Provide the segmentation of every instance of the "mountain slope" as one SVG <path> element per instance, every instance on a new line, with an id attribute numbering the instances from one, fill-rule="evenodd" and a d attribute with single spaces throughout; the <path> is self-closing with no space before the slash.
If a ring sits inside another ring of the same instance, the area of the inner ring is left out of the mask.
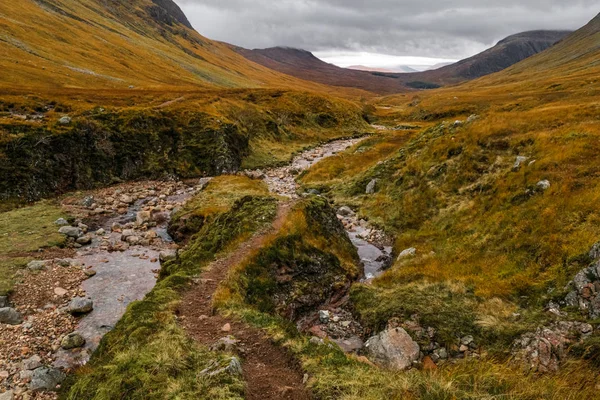
<path id="1" fill-rule="evenodd" d="M 176 4 L 170 0 L 136 0 L 132 1 L 114 0 L 25 0 L 17 2 L 0 2 L 0 67 L 4 73 L 0 75 L 0 87 L 52 87 L 110 88 L 187 86 L 211 88 L 279 86 L 316 87 L 249 62 L 225 45 L 203 37 L 193 30 L 186 17 Z"/>
<path id="2" fill-rule="evenodd" d="M 532 31 L 511 36 L 501 41 L 494 47 L 472 57 L 438 69 L 421 72 L 407 73 L 386 73 L 374 71 L 360 71 L 338 67 L 321 61 L 308 51 L 281 47 L 250 50 L 234 47 L 236 51 L 250 60 L 277 71 L 304 79 L 335 86 L 355 87 L 381 94 L 391 94 L 414 89 L 428 88 L 470 80 L 502 70 L 526 58 L 545 50 L 568 34 L 568 31 Z"/>

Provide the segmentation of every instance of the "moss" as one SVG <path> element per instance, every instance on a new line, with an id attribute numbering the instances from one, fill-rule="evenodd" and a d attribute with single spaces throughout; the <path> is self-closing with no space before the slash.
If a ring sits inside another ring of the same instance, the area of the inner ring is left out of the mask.
<path id="1" fill-rule="evenodd" d="M 240 379 L 226 374 L 213 377 L 198 374 L 212 362 L 227 363 L 225 355 L 209 351 L 188 338 L 176 320 L 176 311 L 181 293 L 209 262 L 219 253 L 226 251 L 271 222 L 275 215 L 276 201 L 271 198 L 244 197 L 235 203 L 228 212 L 207 216 L 208 221 L 194 237 L 178 259 L 167 264 L 161 271 L 161 278 L 153 290 L 141 301 L 132 303 L 124 316 L 113 330 L 104 337 L 99 348 L 88 365 L 80 369 L 75 376 L 71 377 L 62 395 L 65 399 L 84 399 L 106 400 L 118 398 L 139 399 L 162 399 L 171 398 L 192 399 L 199 398 L 222 399 L 242 399 L 244 392 L 244 384 Z"/>

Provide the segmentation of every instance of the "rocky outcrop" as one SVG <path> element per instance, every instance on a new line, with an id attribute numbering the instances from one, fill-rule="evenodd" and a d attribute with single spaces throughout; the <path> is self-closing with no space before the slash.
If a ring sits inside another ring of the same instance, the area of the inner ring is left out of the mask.
<path id="1" fill-rule="evenodd" d="M 561 306 L 574 307 L 578 308 L 591 319 L 600 317 L 600 242 L 593 245 L 589 253 L 589 257 L 594 260 L 592 264 L 585 268 L 575 275 L 574 279 L 567 285 L 566 289 L 568 293 L 564 299 L 560 304 L 551 304 L 549 308 L 559 309 Z"/>
<path id="2" fill-rule="evenodd" d="M 388 368 L 399 370 L 404 370 L 410 368 L 420 357 L 420 349 L 418 345 L 403 328 L 394 328 L 382 332 L 368 339 L 365 345 L 366 352 L 370 360 L 379 365 Z"/>

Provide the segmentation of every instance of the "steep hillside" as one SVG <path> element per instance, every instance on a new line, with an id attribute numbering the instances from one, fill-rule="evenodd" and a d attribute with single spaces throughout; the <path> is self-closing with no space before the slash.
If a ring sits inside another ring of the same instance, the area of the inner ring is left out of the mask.
<path id="1" fill-rule="evenodd" d="M 357 68 L 342 68 L 323 62 L 307 51 L 280 47 L 250 50 L 234 47 L 235 50 L 250 60 L 267 67 L 290 75 L 328 85 L 358 88 L 381 94 L 389 94 L 403 92 L 413 89 L 429 89 L 473 79 L 500 71 L 522 60 L 547 49 L 567 35 L 568 31 L 533 31 L 513 35 L 501 41 L 494 47 L 467 59 L 438 69 L 421 72 L 399 73 L 391 73 L 379 71 L 362 71 Z"/>
<path id="2" fill-rule="evenodd" d="M 283 86 L 314 89 L 316 85 L 305 83 L 249 62 L 222 44 L 203 37 L 193 30 L 186 17 L 176 4 L 170 0 L 137 0 L 133 1 L 111 0 L 25 0 L 17 2 L 1 2 L 0 8 L 0 67 L 3 72 L 0 77 L 0 87 L 83 88 L 101 88 L 116 89 L 185 86 L 208 88 Z"/>

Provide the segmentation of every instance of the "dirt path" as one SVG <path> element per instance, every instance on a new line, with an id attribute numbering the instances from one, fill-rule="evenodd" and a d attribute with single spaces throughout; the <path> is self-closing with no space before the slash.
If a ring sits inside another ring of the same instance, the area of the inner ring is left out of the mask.
<path id="1" fill-rule="evenodd" d="M 257 234 L 248 241 L 239 246 L 234 252 L 213 262 L 202 275 L 199 283 L 184 295 L 179 311 L 183 321 L 182 324 L 190 336 L 209 347 L 223 337 L 232 336 L 239 341 L 238 346 L 243 359 L 243 376 L 247 385 L 246 398 L 252 400 L 279 400 L 283 399 L 296 400 L 310 399 L 310 395 L 306 390 L 303 383 L 303 375 L 297 363 L 285 350 L 275 344 L 260 330 L 241 322 L 223 317 L 215 313 L 212 303 L 212 297 L 219 285 L 227 276 L 229 270 L 250 255 L 252 251 L 263 246 L 267 237 L 281 228 L 293 204 L 289 202 L 279 205 L 277 216 L 270 229 Z M 222 329 L 229 323 L 230 330 Z"/>

